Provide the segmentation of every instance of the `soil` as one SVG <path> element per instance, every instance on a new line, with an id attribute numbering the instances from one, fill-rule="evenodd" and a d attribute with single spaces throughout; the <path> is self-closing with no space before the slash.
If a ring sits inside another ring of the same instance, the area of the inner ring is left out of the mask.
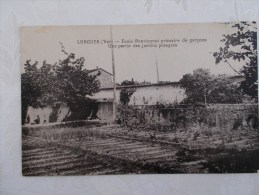
<path id="1" fill-rule="evenodd" d="M 63 135 L 68 132 L 72 133 L 68 137 L 53 135 L 58 129 L 64 127 L 58 127 L 53 131 L 52 127 L 44 129 L 37 128 L 34 132 L 24 129 L 22 150 L 23 175 L 28 176 L 70 175 L 107 174 L 135 174 L 158 173 L 226 173 L 257 172 L 259 169 L 259 158 L 258 137 L 256 132 L 246 133 L 231 132 L 231 140 L 227 142 L 225 139 L 228 132 L 224 132 L 225 137 L 221 134 L 211 132 L 207 135 L 200 133 L 180 131 L 160 131 L 144 128 L 130 128 L 113 125 L 98 125 L 98 127 L 91 126 L 83 127 L 69 127 L 61 130 L 59 135 Z"/>

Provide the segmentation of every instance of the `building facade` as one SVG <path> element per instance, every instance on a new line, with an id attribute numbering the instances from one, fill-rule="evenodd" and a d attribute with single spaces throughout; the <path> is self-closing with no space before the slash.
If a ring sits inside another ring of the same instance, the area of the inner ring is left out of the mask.
<path id="1" fill-rule="evenodd" d="M 95 75 L 99 74 L 96 79 L 100 82 L 100 91 L 92 96 L 86 96 L 93 100 L 93 106 L 86 107 L 82 106 L 81 110 L 76 112 L 72 113 L 69 107 L 65 105 L 61 105 L 57 107 L 45 106 L 46 107 L 37 108 L 29 107 L 27 114 L 27 118 L 30 122 L 28 123 L 32 124 L 36 122 L 34 121 L 39 121 L 39 124 L 66 121 L 67 119 L 72 120 L 71 117 L 75 120 L 79 120 L 77 115 L 81 117 L 80 120 L 82 120 L 90 118 L 94 115 L 100 119 L 106 121 L 111 120 L 112 116 L 113 103 L 114 99 L 113 79 L 113 75 L 105 70 L 101 68 L 97 68 L 92 70 L 88 70 L 88 75 Z M 120 93 L 122 89 L 129 88 L 134 89 L 134 92 L 130 99 L 129 105 L 141 107 L 145 105 L 149 106 L 162 104 L 165 105 L 175 104 L 179 103 L 186 97 L 185 90 L 181 87 L 180 82 L 168 82 L 164 83 L 145 84 L 126 86 L 117 86 L 115 94 L 116 94 L 116 101 L 119 105 L 120 97 Z M 244 78 L 235 76 L 230 78 L 233 83 L 239 83 Z"/>
<path id="2" fill-rule="evenodd" d="M 89 70 L 87 71 L 89 75 L 97 75 L 99 72 L 100 74 L 97 78 L 97 79 L 100 83 L 100 87 L 101 89 L 104 88 L 109 88 L 113 86 L 113 78 L 112 74 L 101 68 L 96 67 L 98 68 L 91 70 Z"/>
<path id="3" fill-rule="evenodd" d="M 155 84 L 136 85 L 130 86 L 120 86 L 116 87 L 116 98 L 117 102 L 119 101 L 120 97 L 120 93 L 122 89 L 127 88 L 133 88 L 136 90 L 133 94 L 130 99 L 129 105 L 133 105 L 138 106 L 147 105 L 168 104 L 173 104 L 181 102 L 185 97 L 185 90 L 180 87 L 180 83 L 176 82 L 169 82 L 171 83 Z M 113 101 L 113 88 L 103 88 L 100 92 L 91 97 L 94 99 L 101 102 L 106 102 Z"/>

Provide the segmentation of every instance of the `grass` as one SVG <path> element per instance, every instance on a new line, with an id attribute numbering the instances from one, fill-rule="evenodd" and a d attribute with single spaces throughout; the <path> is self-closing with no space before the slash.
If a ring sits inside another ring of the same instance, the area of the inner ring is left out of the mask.
<path id="1" fill-rule="evenodd" d="M 105 134 L 100 132 L 101 131 L 97 128 L 100 127 L 106 124 L 106 123 L 93 122 L 89 121 L 83 122 L 85 121 L 81 121 L 79 122 L 73 122 L 64 124 L 60 124 L 49 126 L 38 126 L 32 127 L 34 126 L 27 127 L 23 127 L 22 129 L 23 135 L 30 136 L 32 136 L 42 138 L 51 141 L 64 141 L 72 139 L 80 139 L 84 138 L 88 136 L 103 137 L 105 137 Z"/>
<path id="2" fill-rule="evenodd" d="M 109 126 L 105 123 L 86 121 L 82 121 L 78 122 L 71 122 L 71 123 L 48 126 L 23 127 L 23 135 L 27 135 L 37 137 L 51 141 L 60 141 L 62 142 L 70 140 L 86 140 L 93 137 L 97 138 L 118 137 L 154 142 L 178 143 L 191 149 L 194 145 L 196 149 L 200 147 L 205 148 L 213 147 L 214 148 L 225 148 L 225 144 L 233 143 L 237 141 L 248 140 L 241 145 L 237 143 L 237 147 L 249 146 L 251 138 L 255 139 L 258 138 L 258 132 L 253 129 L 244 129 L 228 130 L 222 131 L 215 127 L 201 126 L 197 126 L 189 127 L 188 129 L 182 128 L 173 129 L 165 128 L 156 128 L 148 126 L 138 127 L 122 127 L 118 125 Z"/>

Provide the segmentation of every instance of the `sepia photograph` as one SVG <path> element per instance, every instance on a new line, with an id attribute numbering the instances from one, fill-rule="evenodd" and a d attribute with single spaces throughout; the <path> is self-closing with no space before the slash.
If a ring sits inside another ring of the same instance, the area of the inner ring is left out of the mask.
<path id="1" fill-rule="evenodd" d="M 230 23 L 162 24 L 127 25 L 51 26 L 25 26 L 20 28 L 22 124 L 22 176 L 57 176 L 92 175 L 202 173 L 257 173 L 259 169 L 258 98 L 257 23 L 252 21 L 241 21 Z"/>

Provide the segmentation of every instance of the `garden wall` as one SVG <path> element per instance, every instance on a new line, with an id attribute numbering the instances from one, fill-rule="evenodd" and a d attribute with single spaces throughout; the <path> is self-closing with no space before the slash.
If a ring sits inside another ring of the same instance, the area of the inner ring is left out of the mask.
<path id="1" fill-rule="evenodd" d="M 58 122 L 75 121 L 79 120 L 94 119 L 96 118 L 96 114 L 98 111 L 98 103 L 93 102 L 91 103 L 83 103 L 79 105 L 72 108 L 67 106 L 68 105 L 63 105 L 47 106 L 34 108 L 34 107 L 29 106 L 27 113 L 25 124 L 46 124 Z"/>
<path id="2" fill-rule="evenodd" d="M 258 104 L 214 104 L 214 105 L 191 107 L 160 108 L 152 107 L 145 107 L 141 109 L 137 109 L 132 107 L 128 110 L 121 110 L 121 121 L 130 125 L 144 124 L 155 125 L 155 124 L 164 125 L 175 127 L 181 127 L 186 128 L 190 126 L 199 125 L 205 125 L 209 127 L 214 127 L 220 130 L 227 130 L 236 129 L 240 127 L 248 127 L 257 128 L 258 124 Z"/>

